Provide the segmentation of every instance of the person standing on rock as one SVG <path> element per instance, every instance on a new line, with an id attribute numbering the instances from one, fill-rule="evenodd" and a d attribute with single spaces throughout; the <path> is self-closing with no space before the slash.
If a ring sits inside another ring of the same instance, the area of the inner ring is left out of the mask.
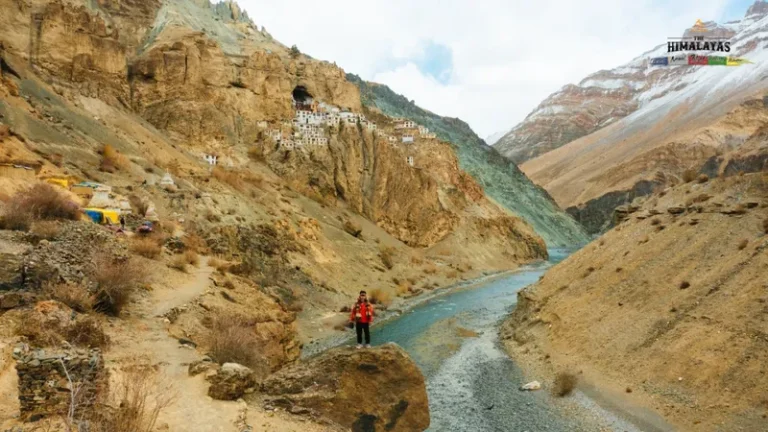
<path id="1" fill-rule="evenodd" d="M 362 290 L 359 294 L 357 301 L 352 308 L 350 316 L 350 322 L 355 324 L 357 336 L 357 348 L 359 349 L 363 347 L 363 332 L 365 337 L 365 347 L 370 348 L 370 325 L 373 321 L 374 315 L 373 305 L 368 301 L 366 291 Z"/>

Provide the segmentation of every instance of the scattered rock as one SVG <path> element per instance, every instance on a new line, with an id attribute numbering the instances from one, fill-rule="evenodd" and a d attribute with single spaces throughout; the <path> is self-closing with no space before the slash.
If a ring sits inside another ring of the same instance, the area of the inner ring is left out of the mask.
<path id="1" fill-rule="evenodd" d="M 224 363 L 216 374 L 210 376 L 206 379 L 211 383 L 207 394 L 214 399 L 221 400 L 236 400 L 240 398 L 245 394 L 247 390 L 256 387 L 256 382 L 254 373 L 251 369 L 239 364 L 233 363 Z"/>
<path id="2" fill-rule="evenodd" d="M 362 233 L 362 229 L 361 225 L 357 223 L 350 220 L 346 220 L 343 225 L 343 228 L 346 232 L 355 237 L 360 237 L 361 233 Z"/>
<path id="3" fill-rule="evenodd" d="M 178 340 L 181 345 L 188 346 L 195 348 L 197 347 L 196 343 L 189 339 L 185 338 L 179 338 Z"/>
<path id="4" fill-rule="evenodd" d="M 366 350 L 357 350 L 349 348 L 336 348 L 303 362 L 285 368 L 268 378 L 262 385 L 266 405 L 303 411 L 305 409 L 354 430 L 410 431 L 425 430 L 430 424 L 426 388 L 423 375 L 416 365 L 400 347 L 392 343 Z"/>
<path id="5" fill-rule="evenodd" d="M 207 377 L 213 374 L 218 373 L 220 366 L 216 363 L 211 361 L 211 359 L 206 357 L 204 359 L 191 363 L 188 368 L 188 374 L 191 376 L 196 376 L 200 374 L 205 374 Z"/>
<path id="6" fill-rule="evenodd" d="M 532 381 L 520 387 L 521 392 L 522 391 L 533 391 L 540 390 L 541 386 L 540 382 L 536 381 Z"/>

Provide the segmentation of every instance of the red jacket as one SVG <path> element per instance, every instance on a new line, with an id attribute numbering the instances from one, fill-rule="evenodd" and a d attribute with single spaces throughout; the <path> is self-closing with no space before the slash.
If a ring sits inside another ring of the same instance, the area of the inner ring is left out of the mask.
<path id="1" fill-rule="evenodd" d="M 372 304 L 368 302 L 363 303 L 359 302 L 356 302 L 351 311 L 350 317 L 350 321 L 364 323 L 372 323 L 374 318 L 374 309 Z"/>

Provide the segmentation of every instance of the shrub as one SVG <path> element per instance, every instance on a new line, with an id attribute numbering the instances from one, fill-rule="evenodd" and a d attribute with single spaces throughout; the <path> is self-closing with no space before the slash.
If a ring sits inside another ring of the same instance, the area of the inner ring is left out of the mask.
<path id="1" fill-rule="evenodd" d="M 125 305 L 129 302 L 139 285 L 145 281 L 145 271 L 133 259 L 109 259 L 101 258 L 96 260 L 96 269 L 93 275 L 93 279 L 96 283 L 97 289 L 94 309 L 113 316 L 118 316 Z"/>
<path id="2" fill-rule="evenodd" d="M 58 223 L 53 221 L 40 221 L 34 223 L 31 228 L 30 232 L 36 239 L 41 240 L 52 240 L 56 238 L 60 233 L 60 228 Z"/>
<path id="3" fill-rule="evenodd" d="M 709 181 L 709 177 L 705 174 L 702 174 L 698 176 L 697 181 L 700 185 Z"/>
<path id="4" fill-rule="evenodd" d="M 762 225 L 763 230 L 765 234 L 768 234 L 768 218 L 767 218 L 763 220 Z"/>
<path id="5" fill-rule="evenodd" d="M 59 192 L 54 186 L 44 183 L 38 183 L 28 190 L 20 191 L 15 194 L 6 205 L 6 209 L 0 222 L 0 228 L 18 230 L 29 230 L 32 222 L 36 220 L 55 220 L 59 219 L 70 220 L 78 220 L 80 216 L 80 209 L 78 205 Z"/>
<path id="6" fill-rule="evenodd" d="M 110 340 L 103 329 L 102 320 L 92 316 L 82 316 L 71 324 L 67 330 L 67 339 L 69 343 L 77 346 L 93 348 L 102 348 L 109 345 Z"/>
<path id="7" fill-rule="evenodd" d="M 101 151 L 102 158 L 99 169 L 101 171 L 110 173 L 126 168 L 128 162 L 127 158 L 119 153 L 113 146 L 106 144 Z"/>
<path id="8" fill-rule="evenodd" d="M 50 321 L 39 314 L 34 313 L 26 316 L 21 325 L 17 328 L 16 333 L 27 338 L 32 345 L 39 347 L 58 347 L 66 343 L 80 347 L 100 348 L 108 345 L 109 339 L 102 329 L 102 321 L 92 316 L 82 315 L 76 319 L 68 322 Z"/>
<path id="9" fill-rule="evenodd" d="M 419 265 L 423 264 L 423 259 L 417 256 L 412 256 L 411 259 L 411 263 L 415 265 Z"/>
<path id="10" fill-rule="evenodd" d="M 696 180 L 697 176 L 696 171 L 691 169 L 689 169 L 684 171 L 682 175 L 682 179 L 684 183 L 689 183 L 695 180 Z"/>
<path id="11" fill-rule="evenodd" d="M 200 263 L 200 260 L 198 255 L 195 251 L 191 250 L 187 250 L 183 255 L 183 258 L 186 263 L 195 267 L 198 267 Z"/>
<path id="12" fill-rule="evenodd" d="M 230 269 L 231 264 L 227 262 L 214 257 L 207 260 L 207 265 L 213 268 L 218 272 L 222 274 L 226 273 Z"/>
<path id="13" fill-rule="evenodd" d="M 687 281 L 682 281 L 680 284 L 679 288 L 682 289 L 686 289 L 690 287 L 690 283 Z"/>
<path id="14" fill-rule="evenodd" d="M 261 147 L 255 146 L 248 148 L 247 154 L 250 159 L 256 162 L 264 162 L 266 159 L 263 151 Z"/>
<path id="15" fill-rule="evenodd" d="M 379 254 L 383 264 L 384 264 L 387 269 L 392 269 L 394 266 L 394 259 L 395 249 L 391 247 L 382 247 Z"/>
<path id="16" fill-rule="evenodd" d="M 406 281 L 402 281 L 397 285 L 396 294 L 396 295 L 400 297 L 405 295 L 411 290 L 411 286 Z"/>
<path id="17" fill-rule="evenodd" d="M 738 246 L 738 250 L 743 250 L 748 246 L 749 242 L 747 239 L 743 239 L 739 242 Z"/>
<path id="18" fill-rule="evenodd" d="M 369 300 L 372 304 L 377 305 L 381 305 L 388 306 L 391 302 L 391 295 L 378 288 L 371 290 L 368 294 Z"/>
<path id="19" fill-rule="evenodd" d="M 651 225 L 656 226 L 661 224 L 661 220 L 657 218 L 655 218 L 651 220 Z"/>
<path id="20" fill-rule="evenodd" d="M 111 408 L 100 410 L 96 413 L 89 429 L 93 432 L 151 432 L 155 430 L 155 425 L 160 414 L 163 410 L 174 403 L 178 396 L 169 382 L 157 381 L 152 371 L 140 368 L 121 373 L 116 381 L 110 384 L 111 391 L 104 405 Z"/>
<path id="21" fill-rule="evenodd" d="M 45 297 L 61 302 L 77 312 L 84 313 L 91 311 L 93 307 L 94 301 L 93 297 L 84 286 L 74 283 L 52 284 L 45 285 L 43 290 Z"/>
<path id="22" fill-rule="evenodd" d="M 150 202 L 136 195 L 130 195 L 129 200 L 130 204 L 133 210 L 137 215 L 141 217 L 145 217 L 150 206 Z"/>
<path id="23" fill-rule="evenodd" d="M 296 45 L 292 45 L 289 53 L 292 58 L 296 58 L 297 57 L 301 54 L 299 49 L 298 49 Z"/>
<path id="24" fill-rule="evenodd" d="M 238 191 L 242 191 L 246 188 L 241 173 L 234 171 L 228 170 L 218 166 L 215 166 L 211 173 L 214 178 L 223 183 L 227 184 L 233 188 Z"/>
<path id="25" fill-rule="evenodd" d="M 150 259 L 157 259 L 162 252 L 162 248 L 156 241 L 151 238 L 137 238 L 132 240 L 130 244 L 130 250 L 134 253 Z"/>
<path id="26" fill-rule="evenodd" d="M 179 254 L 173 256 L 168 263 L 168 267 L 184 272 L 186 272 L 187 268 L 187 260 L 183 254 Z"/>
<path id="27" fill-rule="evenodd" d="M 210 352 L 213 359 L 219 363 L 235 362 L 250 367 L 255 370 L 266 368 L 265 360 L 260 352 L 261 344 L 253 328 L 253 324 L 243 316 L 219 313 L 212 318 L 210 340 Z"/>
<path id="28" fill-rule="evenodd" d="M 423 271 L 424 273 L 430 275 L 434 274 L 437 272 L 437 268 L 434 264 L 430 263 L 423 268 Z"/>
<path id="29" fill-rule="evenodd" d="M 560 372 L 555 378 L 553 383 L 552 392 L 554 396 L 560 397 L 564 397 L 568 395 L 575 389 L 577 382 L 577 377 L 570 373 L 564 372 Z"/>
<path id="30" fill-rule="evenodd" d="M 183 236 L 182 240 L 185 246 L 185 249 L 204 254 L 208 252 L 209 250 L 207 243 L 202 237 L 192 232 L 188 232 Z"/>

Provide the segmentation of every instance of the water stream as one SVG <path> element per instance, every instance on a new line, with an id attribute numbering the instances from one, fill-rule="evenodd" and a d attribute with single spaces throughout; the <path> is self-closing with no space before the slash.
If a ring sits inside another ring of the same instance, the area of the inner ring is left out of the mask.
<path id="1" fill-rule="evenodd" d="M 603 430 L 638 431 L 634 426 L 602 409 L 580 393 L 573 396 L 570 404 L 578 406 L 578 415 L 564 415 L 561 402 L 554 401 L 546 391 L 524 392 L 517 390 L 525 380 L 521 371 L 501 349 L 498 338 L 498 324 L 510 313 L 516 302 L 516 292 L 536 281 L 553 264 L 566 258 L 569 252 L 562 250 L 550 250 L 550 262 L 531 265 L 513 274 L 487 283 L 479 287 L 458 290 L 426 302 L 398 318 L 372 328 L 373 345 L 394 342 L 403 347 L 420 367 L 426 378 L 430 406 L 431 424 L 430 431 L 513 431 L 517 432 L 558 431 L 566 432 Z"/>

